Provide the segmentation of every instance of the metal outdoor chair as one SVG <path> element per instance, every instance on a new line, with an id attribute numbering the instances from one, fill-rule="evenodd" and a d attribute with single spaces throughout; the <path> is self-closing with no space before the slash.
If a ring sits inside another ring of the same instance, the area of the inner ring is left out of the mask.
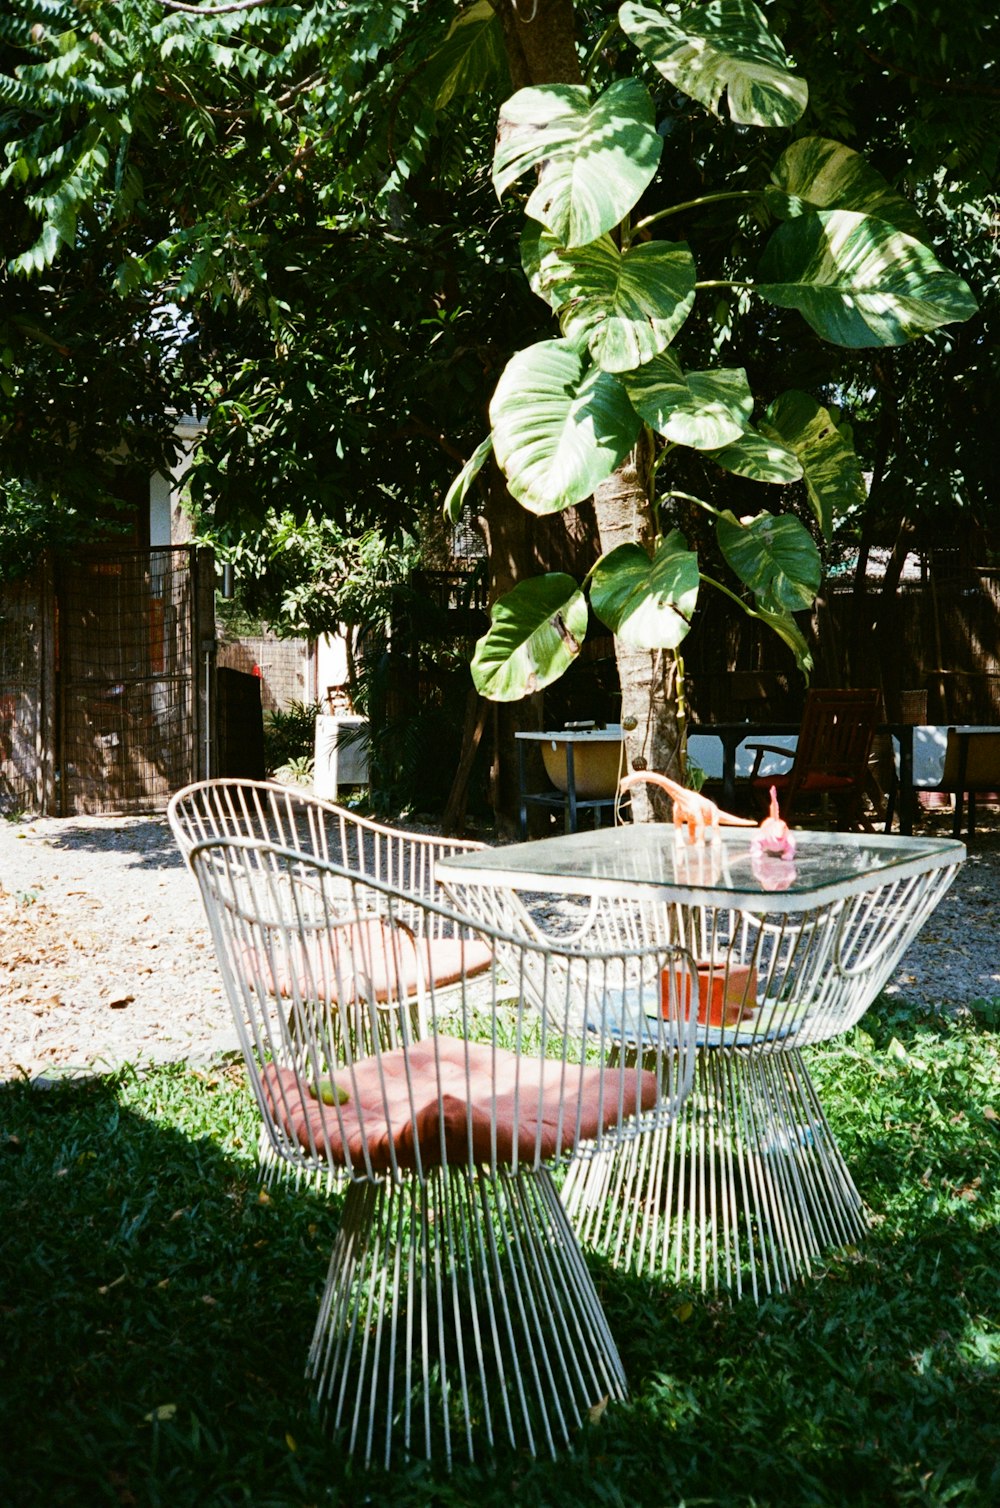
<path id="1" fill-rule="evenodd" d="M 276 1156 L 328 1188 L 348 1185 L 307 1363 L 322 1406 L 351 1451 L 389 1466 L 395 1450 L 473 1459 L 477 1441 L 554 1454 L 600 1400 L 624 1396 L 625 1376 L 603 1310 L 552 1180 L 550 1166 L 579 1152 L 588 1156 L 672 1121 L 692 1081 L 693 1029 L 683 1010 L 684 983 L 693 984 L 693 964 L 683 950 L 658 945 L 607 953 L 533 943 L 486 927 L 302 851 L 246 839 L 220 838 L 196 844 L 190 852 L 263 1129 Z M 419 937 L 433 934 L 438 922 L 466 944 L 479 937 L 504 966 L 472 981 L 463 970 L 446 996 L 423 970 Z M 386 1045 L 376 1024 L 384 988 L 398 992 L 416 974 L 426 1034 Z M 631 1022 L 642 1022 L 643 1062 L 639 1067 L 620 1049 Z M 426 912 L 420 931 L 411 925 L 416 910 Z"/>
<path id="2" fill-rule="evenodd" d="M 816 799 L 830 800 L 835 810 L 838 830 L 873 829 L 864 812 L 864 798 L 869 779 L 869 762 L 882 700 L 878 690 L 842 690 L 812 689 L 807 694 L 794 757 L 785 749 L 748 740 L 746 747 L 756 752 L 749 783 L 766 809 L 771 786 L 776 790 L 781 816 L 790 822 L 797 807 Z M 772 775 L 759 774 L 760 766 L 766 753 L 793 757 L 790 770 Z"/>
<path id="3" fill-rule="evenodd" d="M 413 901 L 408 915 L 401 900 L 399 913 L 420 940 L 422 969 L 441 985 L 462 971 L 469 976 L 488 969 L 491 957 L 486 943 L 475 937 L 459 938 L 452 923 L 444 915 L 425 909 L 418 901 L 440 902 L 446 898 L 435 876 L 439 859 L 483 848 L 473 840 L 452 839 L 384 826 L 312 794 L 275 782 L 222 778 L 193 783 L 172 796 L 166 811 L 174 836 L 186 856 L 196 843 L 215 837 L 244 837 L 274 843 L 336 864 L 351 872 L 384 883 Z M 414 1011 L 409 1027 L 420 1034 L 419 1015 Z M 391 1024 L 388 1008 L 382 1015 L 383 1028 Z M 411 979 L 405 998 L 415 999 Z"/>

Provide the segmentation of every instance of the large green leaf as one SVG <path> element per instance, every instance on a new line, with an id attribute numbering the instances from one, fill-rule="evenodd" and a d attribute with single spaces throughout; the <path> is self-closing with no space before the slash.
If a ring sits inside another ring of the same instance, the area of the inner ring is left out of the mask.
<path id="1" fill-rule="evenodd" d="M 697 554 L 687 549 L 685 538 L 675 529 L 659 543 L 652 558 L 638 544 L 628 543 L 618 546 L 603 557 L 594 570 L 590 593 L 591 603 L 597 616 L 626 644 L 639 649 L 675 648 L 689 632 L 698 594 L 700 580 Z"/>
<path id="2" fill-rule="evenodd" d="M 590 357 L 565 339 L 538 343 L 516 354 L 507 365 L 496 388 L 490 409 L 495 454 L 513 495 L 529 510 L 539 515 L 557 512 L 590 496 L 599 483 L 609 477 L 635 443 L 641 423 L 618 379 L 590 364 Z"/>
<path id="3" fill-rule="evenodd" d="M 442 508 L 443 516 L 452 523 L 458 522 L 471 485 L 493 450 L 493 438 L 491 433 L 480 443 L 451 484 L 445 497 Z"/>
<path id="4" fill-rule="evenodd" d="M 520 240 L 520 251 L 522 266 L 532 291 L 557 311 L 559 307 L 559 294 L 557 290 L 543 284 L 541 270 L 543 260 L 550 254 L 562 249 L 557 238 L 538 222 L 529 218 L 525 220 Z"/>
<path id="5" fill-rule="evenodd" d="M 727 509 L 717 518 L 717 540 L 726 561 L 741 581 L 753 591 L 760 607 L 777 613 L 800 611 L 811 606 L 821 581 L 822 567 L 819 552 L 809 532 L 799 520 L 790 515 L 777 516 L 764 512 L 743 523 Z"/>
<path id="6" fill-rule="evenodd" d="M 866 502 L 867 493 L 860 462 L 853 448 L 838 429 L 829 411 L 808 394 L 793 389 L 782 394 L 770 405 L 760 426 L 763 433 L 793 450 L 801 464 L 810 501 L 825 538 L 831 538 L 834 520 Z"/>
<path id="7" fill-rule="evenodd" d="M 798 120 L 807 105 L 808 91 L 805 81 L 790 71 L 787 56 L 779 41 L 769 31 L 763 14 L 751 0 L 711 0 L 706 4 L 688 7 L 676 22 L 661 11 L 629 2 L 620 7 L 619 20 L 622 28 L 651 64 L 678 88 L 716 113 L 723 90 L 727 90 L 729 116 L 735 123 L 758 126 L 788 126 Z"/>
<path id="8" fill-rule="evenodd" d="M 624 79 L 611 84 L 594 102 L 588 89 L 581 85 L 551 85 L 523 88 L 501 107 L 492 178 L 499 198 L 527 171 L 541 165 L 538 181 L 527 202 L 525 213 L 548 228 L 565 248 L 589 244 L 618 224 L 639 199 L 656 173 L 662 147 L 649 94 L 636 79 Z"/>
<path id="9" fill-rule="evenodd" d="M 771 610 L 760 606 L 752 608 L 744 604 L 744 608 L 747 613 L 763 622 L 787 644 L 794 654 L 798 667 L 808 681 L 814 663 L 810 648 L 802 632 L 790 614 Z"/>
<path id="10" fill-rule="evenodd" d="M 695 299 L 696 266 L 686 244 L 652 241 L 620 251 L 608 235 L 589 244 L 572 250 L 556 249 L 541 258 L 540 279 L 547 296 L 559 312 L 564 335 L 578 344 L 587 343 L 596 362 L 606 371 L 623 372 L 636 368 L 667 348 L 693 307 Z"/>
<path id="11" fill-rule="evenodd" d="M 778 441 L 748 428 L 738 439 L 711 453 L 714 460 L 726 470 L 752 480 L 784 486 L 799 479 L 803 476 L 801 463 L 793 451 Z"/>
<path id="12" fill-rule="evenodd" d="M 740 368 L 684 373 L 677 359 L 669 350 L 622 379 L 633 405 L 646 423 L 670 441 L 701 450 L 715 450 L 737 440 L 748 427 L 753 406 L 753 399 L 744 370 Z"/>
<path id="13" fill-rule="evenodd" d="M 760 264 L 757 292 L 771 303 L 798 310 L 821 337 L 849 348 L 899 345 L 945 323 L 969 319 L 978 307 L 965 281 L 942 268 L 928 248 L 882 220 L 845 210 L 830 210 L 799 216 L 781 225 L 771 239 Z"/>
<path id="14" fill-rule="evenodd" d="M 778 218 L 787 219 L 815 210 L 842 209 L 875 216 L 916 239 L 922 239 L 924 233 L 919 216 L 911 203 L 893 190 L 882 176 L 858 153 L 838 142 L 816 137 L 805 137 L 791 144 L 780 157 L 772 172 L 773 187 L 764 191 L 768 206 Z"/>
<path id="15" fill-rule="evenodd" d="M 481 695 L 497 702 L 515 701 L 549 684 L 563 674 L 579 653 L 587 631 L 588 611 L 584 596 L 574 578 L 560 572 L 521 582 L 491 608 L 491 626 L 477 643 L 471 667 L 474 684 Z"/>
<path id="16" fill-rule="evenodd" d="M 488 0 L 476 0 L 455 17 L 444 42 L 417 76 L 416 83 L 437 110 L 443 109 L 455 96 L 480 93 L 509 76 L 500 20 Z"/>

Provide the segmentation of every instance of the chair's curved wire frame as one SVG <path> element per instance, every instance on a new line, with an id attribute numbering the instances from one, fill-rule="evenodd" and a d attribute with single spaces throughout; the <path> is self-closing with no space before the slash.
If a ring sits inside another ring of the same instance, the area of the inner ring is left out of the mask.
<path id="1" fill-rule="evenodd" d="M 432 902 L 448 902 L 436 878 L 436 864 L 442 859 L 484 848 L 482 843 L 469 839 L 450 838 L 382 825 L 316 795 L 276 782 L 223 777 L 193 783 L 172 795 L 167 807 L 168 820 L 181 850 L 188 855 L 195 844 L 217 837 L 251 838 L 303 852 L 390 886 L 395 892 Z M 416 930 L 427 927 L 432 938 L 454 936 L 454 927 L 445 913 L 427 913 L 419 906 L 413 908 L 408 923 Z"/>
<path id="2" fill-rule="evenodd" d="M 695 1088 L 676 1121 L 626 1145 L 572 1161 L 562 1190 L 563 1200 L 581 1238 L 618 1264 L 702 1286 L 760 1298 L 806 1276 L 829 1248 L 856 1244 L 867 1226 L 861 1199 L 821 1107 L 802 1050 L 851 1029 L 887 981 L 905 950 L 958 872 L 956 864 L 874 883 L 871 890 L 804 910 L 766 911 L 662 901 L 629 886 L 576 899 L 573 942 L 587 947 L 672 943 L 683 947 L 699 962 L 700 996 Z M 553 906 L 553 896 L 457 876 L 452 870 L 447 885 L 458 906 L 500 928 L 545 940 L 566 908 Z"/>
<path id="3" fill-rule="evenodd" d="M 501 965 L 485 978 L 460 978 L 445 998 L 429 977 L 419 981 L 426 1035 L 389 1049 L 378 1031 L 359 1027 L 382 1008 L 375 982 L 387 956 L 402 976 L 422 954 L 414 948 L 413 907 L 471 937 L 469 919 L 312 856 L 253 840 L 227 838 L 195 844 L 190 853 L 264 1131 L 276 1157 L 307 1173 L 347 1178 L 347 1191 L 307 1365 L 335 1426 L 346 1430 L 350 1449 L 389 1465 L 394 1448 L 473 1457 L 475 1437 L 553 1454 L 599 1400 L 623 1396 L 625 1381 L 618 1352 L 548 1169 L 571 1155 L 590 1155 L 665 1126 L 677 1116 L 693 1079 L 695 1025 L 682 1009 L 685 984 L 698 991 L 694 961 L 684 948 L 658 942 L 610 953 L 529 941 L 489 926 L 478 928 Z M 643 1037 L 643 1070 L 629 1065 L 621 1042 L 637 1032 Z M 377 928 L 381 962 L 368 947 Z"/>
<path id="4" fill-rule="evenodd" d="M 420 901 L 447 902 L 447 897 L 435 877 L 438 860 L 481 849 L 484 845 L 474 840 L 442 837 L 383 825 L 306 791 L 277 782 L 228 777 L 197 781 L 173 794 L 167 806 L 167 818 L 178 845 L 187 858 L 197 843 L 224 837 L 256 839 L 310 855 L 391 887 L 397 920 L 426 942 L 429 960 L 445 955 L 448 969 L 454 965 L 458 931 L 446 911 L 425 908 Z M 396 1047 L 405 1035 L 420 1036 L 426 1029 L 420 1015 L 421 995 L 411 989 L 403 1000 L 383 999 L 374 1023 L 361 1016 L 344 1026 L 367 1034 L 374 1024 L 384 1045 Z M 290 1168 L 276 1156 L 262 1130 L 259 1150 L 262 1176 L 269 1182 Z M 489 952 L 477 942 L 464 949 L 460 961 L 469 973 L 489 967 Z M 368 894 L 376 910 L 383 905 L 377 888 Z"/>

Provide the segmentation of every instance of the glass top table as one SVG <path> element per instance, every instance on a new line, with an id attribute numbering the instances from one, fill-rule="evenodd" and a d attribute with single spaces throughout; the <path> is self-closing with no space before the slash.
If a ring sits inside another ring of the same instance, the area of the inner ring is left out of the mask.
<path id="1" fill-rule="evenodd" d="M 674 1125 L 639 1138 L 626 1149 L 571 1163 L 562 1195 L 580 1236 L 615 1262 L 646 1272 L 762 1297 L 809 1273 L 829 1248 L 857 1243 L 866 1225 L 861 1199 L 819 1103 L 802 1050 L 855 1026 L 958 871 L 966 850 L 958 840 L 798 831 L 793 861 L 756 853 L 753 829 L 724 829 L 701 847 L 691 845 L 669 824 L 637 824 L 480 850 L 438 863 L 436 875 L 462 911 L 509 932 L 580 941 L 592 949 L 606 939 L 609 953 L 627 942 L 680 944 L 696 962 L 697 981 L 663 980 L 663 994 L 680 991 L 685 1015 L 698 1014 L 695 1088 Z M 644 1032 L 621 1002 L 623 1048 L 641 1058 Z"/>
<path id="2" fill-rule="evenodd" d="M 753 829 L 722 829 L 717 842 L 708 841 L 702 848 L 677 841 L 672 825 L 644 823 L 566 835 L 476 851 L 438 864 L 437 873 L 442 882 L 475 878 L 481 882 L 518 888 L 558 888 L 573 895 L 614 894 L 624 886 L 644 888 L 667 900 L 733 906 L 761 912 L 782 912 L 813 907 L 869 891 L 884 880 L 907 878 L 960 863 L 965 858 L 965 846 L 957 840 L 846 833 L 796 832 L 797 848 L 793 861 L 753 853 Z"/>

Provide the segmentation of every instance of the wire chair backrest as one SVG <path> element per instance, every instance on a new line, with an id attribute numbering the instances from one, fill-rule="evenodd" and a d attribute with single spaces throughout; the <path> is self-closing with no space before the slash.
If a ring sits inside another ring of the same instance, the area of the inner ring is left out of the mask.
<path id="1" fill-rule="evenodd" d="M 610 954 L 550 946 L 500 933 L 310 855 L 254 840 L 227 838 L 195 844 L 190 855 L 259 1110 L 274 1153 L 303 1170 L 371 1180 L 425 1177 L 431 1168 L 462 1162 L 469 1168 L 532 1167 L 663 1126 L 675 1118 L 692 1084 L 695 1021 L 689 1007 L 696 976 L 690 954 L 660 945 Z M 423 967 L 424 946 L 408 920 L 414 904 L 436 911 L 464 941 L 483 937 L 503 963 L 484 978 L 460 973 L 445 991 Z M 395 1041 L 386 1041 L 379 1022 L 388 997 L 417 996 L 427 1032 L 419 1040 L 402 1025 Z M 643 1045 L 641 1067 L 624 1048 L 638 1035 Z"/>
<path id="2" fill-rule="evenodd" d="M 195 844 L 218 837 L 249 838 L 299 851 L 338 865 L 352 872 L 387 884 L 400 894 L 437 902 L 446 899 L 436 879 L 437 860 L 483 848 L 483 844 L 473 840 L 443 837 L 385 826 L 310 793 L 278 783 L 225 777 L 193 783 L 175 794 L 167 805 L 167 817 L 181 850 L 188 855 Z M 414 906 L 408 923 L 416 929 L 430 924 L 433 936 L 452 936 L 443 917 Z"/>

